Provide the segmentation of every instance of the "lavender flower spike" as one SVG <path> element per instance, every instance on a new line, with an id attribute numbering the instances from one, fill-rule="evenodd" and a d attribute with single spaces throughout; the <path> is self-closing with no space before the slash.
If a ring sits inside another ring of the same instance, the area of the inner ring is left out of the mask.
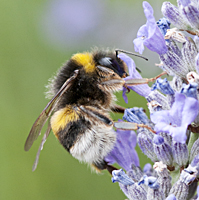
<path id="1" fill-rule="evenodd" d="M 176 93 L 175 97 L 175 101 L 171 109 L 169 110 L 164 110 L 156 112 L 152 114 L 151 115 L 151 119 L 155 124 L 155 131 L 159 133 L 160 132 L 166 132 L 170 134 L 176 142 L 185 143 L 187 138 L 186 133 L 186 132 L 188 125 L 192 123 L 198 114 L 199 109 L 199 105 L 197 100 L 193 98 L 189 97 L 185 97 L 185 95 L 178 93 Z"/>
<path id="2" fill-rule="evenodd" d="M 156 23 L 156 21 L 153 15 L 153 9 L 149 3 L 145 1 L 143 3 L 144 12 L 147 19 L 147 21 L 145 25 L 141 26 L 139 30 L 138 29 L 137 37 L 133 42 L 135 46 L 135 51 L 140 53 L 141 54 L 142 54 L 144 50 L 144 46 L 145 46 L 152 51 L 153 51 L 159 54 L 160 55 L 164 54 L 167 52 L 167 48 L 165 42 L 164 37 L 161 32 Z"/>

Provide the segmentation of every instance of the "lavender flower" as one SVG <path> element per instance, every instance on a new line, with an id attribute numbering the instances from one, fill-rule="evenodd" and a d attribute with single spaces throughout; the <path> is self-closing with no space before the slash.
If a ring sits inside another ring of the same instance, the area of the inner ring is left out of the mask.
<path id="1" fill-rule="evenodd" d="M 169 83 L 167 80 L 167 78 L 163 79 L 159 78 L 160 79 L 157 79 L 155 84 L 153 84 L 152 89 L 152 90 L 159 89 L 162 93 L 172 95 L 174 94 L 174 92 Z"/>
<path id="2" fill-rule="evenodd" d="M 149 199 L 160 200 L 185 200 L 192 199 L 196 191 L 197 185 L 199 178 L 199 138 L 199 128 L 198 123 L 199 115 L 199 104 L 198 100 L 199 94 L 199 41 L 198 36 L 195 36 L 193 41 L 178 29 L 183 29 L 188 31 L 192 34 L 199 34 L 197 26 L 198 20 L 197 20 L 199 8 L 198 0 L 177 0 L 178 8 L 169 2 L 164 2 L 162 8 L 163 15 L 167 17 L 160 20 L 156 24 L 153 15 L 153 10 L 149 3 L 143 2 L 144 12 L 148 22 L 140 28 L 138 32 L 138 37 L 134 41 L 136 51 L 143 52 L 145 44 L 150 50 L 158 52 L 161 62 L 161 68 L 167 71 L 170 76 L 173 76 L 173 80 L 169 82 L 167 79 L 157 79 L 155 84 L 150 88 L 147 84 L 143 85 L 135 85 L 130 88 L 147 99 L 148 103 L 150 115 L 150 120 L 142 109 L 137 107 L 126 109 L 124 113 L 123 119 L 129 122 L 139 124 L 137 131 L 137 143 L 142 152 L 154 163 L 153 168 L 150 164 L 146 164 L 143 170 L 135 164 L 135 156 L 131 157 L 128 153 L 132 155 L 136 154 L 134 148 L 136 144 L 135 135 L 131 138 L 128 131 L 117 132 L 118 141 L 110 156 L 104 159 L 111 164 L 116 162 L 122 166 L 127 172 L 119 171 L 117 177 L 114 173 L 112 180 L 118 181 L 120 187 L 129 200 L 144 200 Z M 124 54 L 120 54 L 120 58 L 128 65 L 130 76 L 124 79 L 142 78 L 135 68 L 135 64 L 133 60 Z M 168 31 L 170 23 L 176 27 Z M 127 99 L 124 88 L 123 95 L 126 102 Z M 162 36 L 165 35 L 165 40 Z"/>
<path id="3" fill-rule="evenodd" d="M 134 164 L 137 166 L 139 166 L 139 159 L 137 154 L 135 150 L 134 149 L 136 145 L 136 135 L 134 131 L 131 131 L 117 130 L 116 135 L 117 133 L 117 141 L 112 151 L 105 157 L 105 161 L 109 164 L 117 163 L 126 170 L 128 171 L 131 170 L 131 165 Z"/>
<path id="4" fill-rule="evenodd" d="M 161 32 L 156 23 L 155 19 L 153 15 L 153 9 L 149 3 L 145 1 L 143 3 L 144 12 L 147 19 L 147 23 L 145 25 L 141 26 L 139 30 L 138 29 L 137 37 L 133 42 L 135 46 L 135 51 L 140 53 L 141 54 L 142 54 L 144 50 L 144 46 L 145 46 L 152 51 L 154 51 L 160 55 L 165 54 L 167 51 L 167 49 L 164 38 Z"/>
<path id="5" fill-rule="evenodd" d="M 174 139 L 174 140 L 178 142 L 185 143 L 187 138 L 186 133 L 186 132 L 188 125 L 192 123 L 198 114 L 199 105 L 197 100 L 193 98 L 187 97 L 187 98 L 182 94 L 176 93 L 175 100 L 175 101 L 171 109 L 171 110 L 160 111 L 155 113 L 151 114 L 151 119 L 155 124 L 155 131 L 160 132 L 166 132 L 170 134 Z"/>

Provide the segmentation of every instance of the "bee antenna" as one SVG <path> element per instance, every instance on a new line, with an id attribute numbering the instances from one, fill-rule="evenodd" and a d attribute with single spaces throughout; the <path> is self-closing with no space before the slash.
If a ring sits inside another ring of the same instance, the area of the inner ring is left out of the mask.
<path id="1" fill-rule="evenodd" d="M 147 62 L 148 60 L 149 59 L 145 57 L 138 54 L 127 51 L 125 50 L 117 49 L 115 50 L 116 54 L 116 58 L 118 58 L 118 52 L 126 53 L 127 54 L 132 55 L 145 59 Z"/>

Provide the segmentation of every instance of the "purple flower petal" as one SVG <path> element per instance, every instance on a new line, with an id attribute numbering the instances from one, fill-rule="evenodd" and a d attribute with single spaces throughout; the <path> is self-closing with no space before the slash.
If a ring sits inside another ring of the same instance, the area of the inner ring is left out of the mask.
<path id="1" fill-rule="evenodd" d="M 198 101 L 194 98 L 190 97 L 186 97 L 186 96 L 180 93 L 176 93 L 175 97 L 175 101 L 171 109 L 170 110 L 158 111 L 152 114 L 151 115 L 151 120 L 155 123 L 155 127 L 154 129 L 157 133 L 160 132 L 164 132 L 168 133 L 173 137 L 176 142 L 185 143 L 187 137 L 186 136 L 186 132 L 188 125 L 192 123 L 198 114 L 199 110 L 199 106 Z"/>
<path id="2" fill-rule="evenodd" d="M 149 50 L 154 51 L 160 55 L 165 54 L 167 51 L 166 43 L 162 34 L 156 23 L 156 21 L 153 15 L 153 9 L 149 3 L 145 1 L 143 3 L 144 12 L 147 19 L 147 21 L 145 25 L 144 25 L 138 30 L 137 37 L 134 41 L 135 47 L 135 51 L 142 53 L 144 49 L 143 47 L 143 43 Z"/>
<path id="3" fill-rule="evenodd" d="M 131 170 L 131 165 L 133 164 L 137 166 L 139 166 L 139 159 L 137 154 L 135 150 L 136 142 L 136 133 L 133 131 L 131 131 L 117 130 L 116 135 L 117 133 L 117 141 L 115 145 L 113 150 L 105 157 L 105 161 L 109 164 L 117 163 L 127 171 Z"/>

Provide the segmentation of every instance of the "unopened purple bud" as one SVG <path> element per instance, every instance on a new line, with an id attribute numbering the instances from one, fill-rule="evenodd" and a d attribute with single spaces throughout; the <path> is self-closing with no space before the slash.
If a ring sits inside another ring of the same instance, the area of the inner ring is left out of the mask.
<path id="1" fill-rule="evenodd" d="M 174 92 L 169 83 L 167 80 L 167 78 L 161 79 L 162 78 L 158 78 L 155 83 L 154 83 L 152 87 L 152 91 L 156 89 L 158 89 L 163 93 L 169 95 L 174 95 Z"/>
<path id="2" fill-rule="evenodd" d="M 128 171 L 127 170 L 127 174 L 132 180 L 139 181 L 144 174 L 143 173 L 143 172 L 140 167 L 136 166 L 137 165 L 132 165 L 132 169 Z"/>
<path id="3" fill-rule="evenodd" d="M 128 188 L 129 199 L 136 200 L 146 200 L 147 198 L 147 193 L 145 189 L 145 186 L 141 185 L 139 185 L 136 183 L 134 184 L 126 187 Z"/>
<path id="4" fill-rule="evenodd" d="M 183 84 L 182 90 L 181 88 L 181 93 L 186 95 L 187 97 L 191 97 L 197 99 L 197 88 L 198 84 L 193 82 L 194 83 L 187 84 L 189 85 Z"/>
<path id="5" fill-rule="evenodd" d="M 171 178 L 168 172 L 167 167 L 161 160 L 160 162 L 156 162 L 153 167 L 156 172 L 157 172 L 158 176 L 158 182 L 160 186 L 160 188 L 163 192 L 165 196 L 168 196 L 169 192 L 171 188 Z"/>
<path id="6" fill-rule="evenodd" d="M 189 155 L 188 149 L 186 143 L 182 144 L 184 143 L 180 143 L 173 140 L 172 150 L 173 154 L 174 162 L 178 164 L 180 166 L 184 166 L 186 165 L 188 161 Z"/>
<path id="7" fill-rule="evenodd" d="M 185 184 L 185 183 L 180 180 L 178 180 L 173 186 L 170 191 L 170 195 L 171 194 L 175 195 L 176 199 L 183 200 L 187 200 L 189 188 L 189 186 Z"/>
<path id="8" fill-rule="evenodd" d="M 170 194 L 166 199 L 167 200 L 177 200 L 174 194 Z"/>
<path id="9" fill-rule="evenodd" d="M 122 170 L 124 169 L 119 169 L 121 170 L 115 170 L 112 172 L 113 178 L 112 176 L 112 181 L 113 183 L 118 182 L 122 183 L 124 185 L 130 185 L 134 184 L 134 181 L 127 176 L 129 175 L 125 174 L 126 173 Z"/>
<path id="10" fill-rule="evenodd" d="M 165 199 L 165 196 L 163 192 L 160 188 L 156 189 L 154 189 L 148 188 L 147 195 L 147 199 L 160 200 L 161 200 Z"/>
<path id="11" fill-rule="evenodd" d="M 166 143 L 164 142 L 164 138 L 158 135 L 155 135 L 153 140 L 154 146 L 154 151 L 157 156 L 157 158 L 163 162 L 165 164 L 169 166 L 172 166 L 173 161 L 172 154 L 172 150 L 170 146 Z"/>
<path id="12" fill-rule="evenodd" d="M 175 54 L 179 56 L 181 58 L 182 58 L 182 54 L 181 51 L 176 43 L 173 39 L 170 39 L 170 42 L 168 43 L 167 44 Z"/>
<path id="13" fill-rule="evenodd" d="M 169 145 L 171 146 L 172 142 L 172 136 L 165 132 L 161 132 L 157 134 L 163 137 L 165 142 Z"/>
<path id="14" fill-rule="evenodd" d="M 135 107 L 131 109 L 131 112 L 135 114 L 143 124 L 147 124 L 151 122 L 150 121 L 147 116 L 146 113 L 145 113 L 143 108 L 141 108 Z"/>
<path id="15" fill-rule="evenodd" d="M 181 78 L 177 76 L 174 76 L 171 82 L 170 81 L 171 86 L 174 90 L 175 91 L 180 91 L 182 87 L 183 82 Z"/>
<path id="16" fill-rule="evenodd" d="M 161 106 L 162 106 L 163 111 L 164 110 L 166 110 L 170 109 L 170 107 L 168 103 L 167 98 L 158 91 L 156 90 L 154 91 L 152 91 L 146 98 L 148 102 L 155 101 Z"/>
<path id="17" fill-rule="evenodd" d="M 192 28 L 197 29 L 199 29 L 199 11 L 197 7 L 197 3 L 196 5 L 193 1 L 187 0 L 178 0 L 177 3 L 178 1 L 179 9 L 180 11 L 183 16 L 183 18 L 187 20 Z"/>
<path id="18" fill-rule="evenodd" d="M 154 144 L 158 145 L 162 145 L 164 142 L 164 138 L 158 135 L 155 135 L 153 140 Z"/>
<path id="19" fill-rule="evenodd" d="M 186 21 L 185 21 L 180 13 L 179 9 L 175 6 L 169 2 L 163 2 L 161 10 L 164 16 L 168 18 L 171 24 L 172 24 L 176 27 L 180 29 L 182 29 L 186 30 L 188 25 L 187 25 Z"/>
<path id="20" fill-rule="evenodd" d="M 159 21 L 157 21 L 157 24 L 160 30 L 164 37 L 166 34 L 168 29 L 170 29 L 170 23 L 168 19 L 164 17 L 164 18 L 159 19 Z"/>
<path id="21" fill-rule="evenodd" d="M 195 58 L 197 55 L 198 51 L 196 46 L 194 42 L 191 37 L 186 37 L 186 41 L 187 42 L 183 43 L 183 46 L 181 50 L 183 57 L 183 59 L 185 63 L 188 67 L 189 69 L 189 71 L 195 71 Z"/>
<path id="22" fill-rule="evenodd" d="M 127 120 L 126 121 L 135 123 L 140 124 L 142 123 L 139 119 L 132 111 L 133 108 L 129 109 L 125 109 L 124 113 L 123 120 Z"/>
<path id="23" fill-rule="evenodd" d="M 177 55 L 177 54 L 173 52 L 171 48 L 168 45 L 168 50 L 166 54 L 160 55 L 160 58 L 163 63 L 165 66 L 165 67 L 168 71 L 172 71 L 174 74 L 183 78 L 186 78 L 186 75 L 189 71 L 185 63 L 182 58 Z"/>
<path id="24" fill-rule="evenodd" d="M 146 155 L 154 162 L 158 160 L 157 157 L 154 152 L 153 143 L 153 135 L 151 135 L 151 134 L 148 130 L 143 128 L 139 128 L 137 131 L 138 136 L 137 137 L 137 142 L 140 148 L 145 155 Z"/>

